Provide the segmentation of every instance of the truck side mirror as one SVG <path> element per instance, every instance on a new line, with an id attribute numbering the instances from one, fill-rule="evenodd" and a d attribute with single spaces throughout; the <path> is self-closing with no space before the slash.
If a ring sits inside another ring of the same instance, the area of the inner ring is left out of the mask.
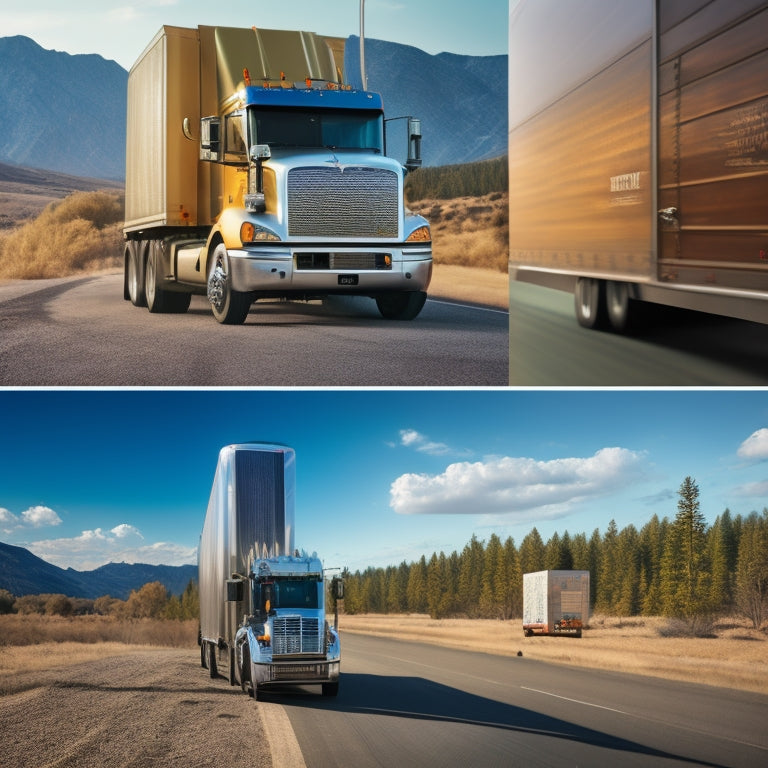
<path id="1" fill-rule="evenodd" d="M 417 169 L 422 166 L 421 151 L 421 140 L 422 136 L 420 119 L 414 118 L 408 118 L 408 156 L 405 166 L 409 172 Z"/>
<path id="2" fill-rule="evenodd" d="M 344 598 L 344 583 L 342 578 L 338 577 L 334 577 L 332 580 L 332 594 L 335 600 L 340 600 Z"/>
<path id="3" fill-rule="evenodd" d="M 200 159 L 213 162 L 219 162 L 220 144 L 220 119 L 215 116 L 211 117 L 205 117 L 201 119 L 201 132 Z"/>
<path id="4" fill-rule="evenodd" d="M 226 581 L 227 595 L 227 602 L 242 602 L 244 593 L 243 586 L 243 579 L 230 579 Z"/>

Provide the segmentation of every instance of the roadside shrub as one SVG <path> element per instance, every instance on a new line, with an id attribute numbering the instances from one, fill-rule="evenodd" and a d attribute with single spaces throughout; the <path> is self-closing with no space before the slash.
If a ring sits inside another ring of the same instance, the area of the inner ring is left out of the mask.
<path id="1" fill-rule="evenodd" d="M 59 594 L 55 595 L 51 595 L 45 603 L 45 613 L 48 615 L 70 616 L 73 612 L 73 607 L 72 602 L 64 595 Z"/>
<path id="2" fill-rule="evenodd" d="M 0 241 L 0 278 L 28 279 L 60 277 L 85 271 L 118 266 L 123 243 L 122 226 L 124 203 L 121 195 L 103 192 L 77 192 L 60 201 L 50 203 L 39 216 L 6 235 Z"/>
<path id="3" fill-rule="evenodd" d="M 15 598 L 7 589 L 0 589 L 0 614 L 8 614 L 12 613 L 14 608 Z"/>
<path id="4" fill-rule="evenodd" d="M 715 630 L 715 622 L 713 618 L 709 616 L 696 616 L 687 618 L 672 618 L 658 628 L 658 633 L 661 637 L 670 638 L 678 637 L 681 638 L 713 638 L 717 637 Z"/>

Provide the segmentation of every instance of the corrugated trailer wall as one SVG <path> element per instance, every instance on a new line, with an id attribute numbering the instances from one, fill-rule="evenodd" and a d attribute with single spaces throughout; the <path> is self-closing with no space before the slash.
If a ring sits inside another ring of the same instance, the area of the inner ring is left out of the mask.
<path id="1" fill-rule="evenodd" d="M 768 53 L 768 2 L 753 0 L 690 0 L 686 2 L 665 0 L 659 3 L 658 18 L 659 48 L 659 208 L 673 208 L 677 215 L 660 229 L 660 277 L 663 281 L 768 291 Z"/>
<path id="2" fill-rule="evenodd" d="M 226 581 L 234 574 L 247 576 L 250 564 L 255 557 L 292 554 L 294 545 L 295 478 L 295 455 L 292 449 L 284 446 L 255 444 L 238 444 L 221 449 L 200 541 L 199 554 L 199 582 L 201 631 L 203 638 L 214 641 L 224 637 L 226 625 Z"/>

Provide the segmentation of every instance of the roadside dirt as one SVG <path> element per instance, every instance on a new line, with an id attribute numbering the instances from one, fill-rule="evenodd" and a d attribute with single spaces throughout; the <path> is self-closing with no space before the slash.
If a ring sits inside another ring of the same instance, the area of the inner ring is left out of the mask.
<path id="1" fill-rule="evenodd" d="M 162 765 L 272 768 L 273 764 L 259 705 L 223 678 L 211 679 L 190 650 L 145 651 L 39 672 L 20 673 L 14 684 L 18 693 L 0 697 L 0 731 L 2 738 L 0 762 L 4 768 L 96 768 L 145 768 Z"/>

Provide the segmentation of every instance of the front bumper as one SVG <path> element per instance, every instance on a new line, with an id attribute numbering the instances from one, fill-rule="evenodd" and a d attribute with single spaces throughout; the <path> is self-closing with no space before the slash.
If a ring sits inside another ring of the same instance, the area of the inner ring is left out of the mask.
<path id="1" fill-rule="evenodd" d="M 340 674 L 340 663 L 338 659 L 329 661 L 323 660 L 301 659 L 303 660 L 280 661 L 268 663 L 251 663 L 251 681 L 260 686 L 271 684 L 310 684 L 338 682 Z"/>
<path id="2" fill-rule="evenodd" d="M 432 268 L 432 254 L 430 245 L 406 246 L 394 244 L 390 247 L 379 245 L 368 247 L 364 245 L 336 247 L 327 245 L 316 247 L 265 246 L 229 250 L 231 282 L 233 289 L 240 292 L 256 292 L 271 296 L 343 294 L 358 295 L 369 295 L 387 292 L 426 291 L 431 278 Z M 390 269 L 297 269 L 297 260 L 300 255 L 312 253 L 355 254 L 362 251 L 371 254 L 389 254 L 392 262 Z"/>

